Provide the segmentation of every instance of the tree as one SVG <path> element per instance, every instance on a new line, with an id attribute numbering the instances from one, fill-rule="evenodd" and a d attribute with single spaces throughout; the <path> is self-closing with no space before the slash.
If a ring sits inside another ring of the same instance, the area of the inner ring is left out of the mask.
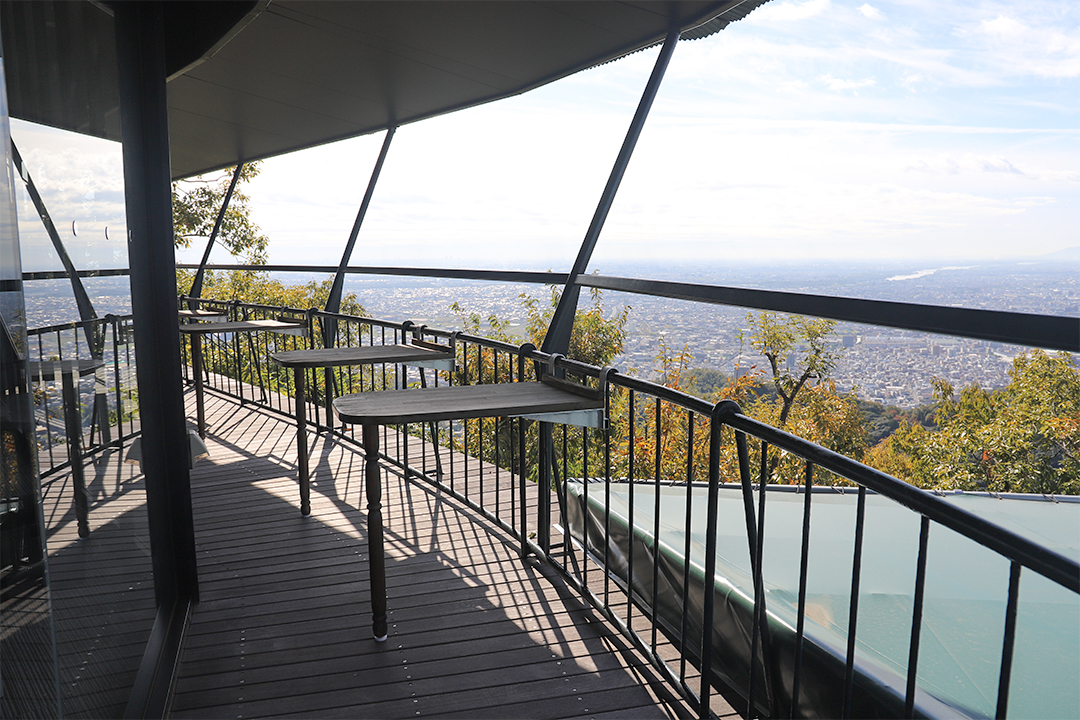
<path id="1" fill-rule="evenodd" d="M 757 314 L 747 313 L 746 320 L 749 326 L 749 339 L 751 347 L 766 357 L 771 368 L 772 383 L 781 402 L 777 423 L 780 428 L 785 425 L 800 392 L 807 384 L 826 380 L 834 370 L 842 349 L 833 347 L 830 341 L 834 335 L 835 321 L 794 315 L 786 319 L 776 313 L 762 312 Z"/>
<path id="2" fill-rule="evenodd" d="M 235 169 L 230 168 L 222 173 L 179 180 L 173 183 L 173 208 L 174 242 L 177 248 L 188 248 L 196 238 L 208 239 L 214 226 Z M 250 198 L 242 192 L 241 186 L 249 182 L 261 172 L 260 162 L 244 164 L 216 240 L 244 264 L 266 264 L 268 239 L 250 217 Z"/>
<path id="3" fill-rule="evenodd" d="M 283 283 L 258 270 L 218 271 L 206 270 L 200 298 L 225 302 L 232 301 L 304 310 L 325 307 L 334 278 L 295 284 Z M 234 167 L 220 173 L 173 182 L 174 245 L 178 248 L 190 247 L 195 239 L 209 239 L 233 175 Z M 260 163 L 248 163 L 242 169 L 216 239 L 236 260 L 245 265 L 265 265 L 268 258 L 269 239 L 251 218 L 250 198 L 240 189 L 260 173 Z M 249 380 L 261 372 L 271 390 L 287 391 L 290 373 L 271 365 L 259 366 L 249 362 L 238 367 L 234 361 L 217 363 L 212 356 L 203 358 L 208 370 Z M 346 293 L 341 302 L 340 313 L 362 317 L 367 314 L 354 293 Z M 338 368 L 333 372 L 339 382 L 346 382 L 348 376 L 370 378 L 375 371 L 369 368 Z M 177 294 L 188 294 L 194 275 L 193 271 L 177 270 Z M 317 401 L 323 397 L 325 376 L 317 372 L 307 393 Z"/>
<path id="4" fill-rule="evenodd" d="M 625 305 L 610 316 L 605 315 L 601 290 L 597 288 L 590 288 L 591 305 L 576 311 L 567 357 L 600 367 L 607 365 L 623 350 L 626 334 L 625 327 L 631 307 Z M 549 301 L 546 306 L 538 299 L 525 294 L 520 295 L 528 313 L 526 329 L 530 340 L 538 348 L 542 346 L 549 326 L 561 297 L 561 288 L 549 284 Z"/>
<path id="5" fill-rule="evenodd" d="M 721 371 L 711 368 L 690 368 L 684 373 L 687 379 L 686 392 L 706 399 L 712 397 L 731 383 L 731 378 Z"/>
<path id="6" fill-rule="evenodd" d="M 835 353 L 827 345 L 829 323 L 796 317 L 786 320 L 770 315 L 749 318 L 757 349 L 770 360 L 769 367 L 775 370 L 771 379 L 756 366 L 702 397 L 712 402 L 731 399 L 739 404 L 748 417 L 779 427 L 781 415 L 789 432 L 854 458 L 861 458 L 866 445 L 862 420 L 853 394 L 840 395 L 827 375 L 835 364 Z M 637 398 L 632 407 L 625 392 L 612 398 L 613 471 L 621 477 L 647 478 L 658 474 L 663 482 L 682 482 L 689 476 L 698 481 L 708 477 L 709 419 L 697 417 L 691 434 L 689 413 L 679 405 L 655 398 Z M 692 358 L 686 347 L 676 353 L 662 337 L 660 344 L 661 385 L 694 395 L 700 374 L 689 369 Z M 802 482 L 803 465 L 799 458 L 769 448 L 766 466 L 769 482 L 793 483 Z M 727 428 L 719 451 L 721 480 L 738 482 L 740 473 L 736 447 Z M 760 468 L 762 444 L 749 442 L 750 467 Z M 840 478 L 819 471 L 818 484 L 843 483 Z M 797 364 L 787 359 L 805 343 L 810 348 Z M 770 384 L 776 391 L 765 392 Z"/>
<path id="7" fill-rule="evenodd" d="M 1068 353 L 1052 355 L 1035 349 L 1014 359 L 1008 386 L 989 392 L 976 384 L 963 388 L 958 395 L 952 385 L 940 377 L 933 379 L 937 429 L 928 429 L 910 422 L 901 425 L 894 434 L 871 450 L 868 461 L 874 467 L 925 488 L 1057 494 L 1080 494 L 1080 372 Z"/>
<path id="8" fill-rule="evenodd" d="M 696 415 L 691 421 L 691 413 L 679 405 L 665 400 L 635 394 L 632 402 L 630 392 L 617 390 L 611 395 L 610 430 L 612 476 L 641 479 L 659 476 L 662 482 L 672 483 L 685 482 L 688 476 L 694 481 L 702 481 L 708 478 L 710 419 Z M 657 358 L 661 371 L 660 384 L 670 389 L 689 394 L 696 394 L 698 374 L 689 368 L 694 359 L 686 345 L 676 352 L 661 336 Z M 759 388 L 757 376 L 750 374 L 729 380 L 706 396 L 698 395 L 711 402 L 730 399 L 744 406 Z M 728 446 L 722 452 L 721 473 L 726 479 L 737 477 L 738 467 L 734 449 Z"/>
<path id="9" fill-rule="evenodd" d="M 591 304 L 577 310 L 568 354 L 569 358 L 600 367 L 608 365 L 622 351 L 626 335 L 625 327 L 630 307 L 624 306 L 611 313 L 604 306 L 601 291 L 594 289 L 591 294 Z M 463 432 L 452 436 L 455 449 L 510 469 L 517 452 L 517 437 L 510 422 L 495 417 L 465 422 Z M 455 375 L 455 384 L 508 382 L 517 377 L 516 362 L 482 346 L 477 352 L 459 358 Z M 523 292 L 519 297 L 527 312 L 525 340 L 541 348 L 549 323 L 561 296 L 560 287 L 551 284 L 547 303 Z M 599 443 L 598 430 L 572 431 L 564 427 L 556 442 L 557 468 L 566 463 L 566 473 L 576 475 L 584 471 L 582 455 L 586 445 Z M 459 317 L 466 332 L 513 344 L 523 342 L 511 334 L 509 323 L 492 314 L 484 322 L 479 314 L 467 314 L 455 302 L 450 307 Z M 534 458 L 538 437 L 536 424 L 528 420 L 529 424 L 526 434 L 526 454 Z M 526 379 L 534 378 L 532 363 L 526 363 Z M 572 378 L 576 381 L 587 382 L 582 378 Z"/>
<path id="10" fill-rule="evenodd" d="M 843 349 L 834 342 L 835 321 L 794 315 L 786 318 L 774 312 L 748 313 L 747 320 L 750 346 L 768 360 L 768 374 L 753 367 L 748 375 L 764 385 L 769 385 L 775 393 L 752 393 L 743 408 L 747 415 L 762 422 L 784 429 L 809 441 L 860 460 L 866 447 L 866 434 L 854 392 L 839 394 L 830 378 Z M 767 465 L 770 482 L 797 483 L 802 481 L 802 462 L 797 458 L 771 449 Z M 818 482 L 831 484 L 842 481 L 826 473 L 819 473 Z M 760 448 L 751 446 L 751 466 L 759 462 Z"/>
<path id="11" fill-rule="evenodd" d="M 860 414 L 867 431 L 867 439 L 870 446 L 876 445 L 893 433 L 905 422 L 921 424 L 925 427 L 930 428 L 934 426 L 932 419 L 934 411 L 934 405 L 925 405 L 910 409 L 904 409 L 858 398 L 857 402 Z"/>
<path id="12" fill-rule="evenodd" d="M 303 309 L 325 306 L 332 283 L 332 278 L 300 284 L 287 284 L 270 278 L 267 273 L 252 271 L 235 271 L 217 272 L 207 270 L 201 295 L 205 299 L 230 300 Z M 174 232 L 174 243 L 177 248 L 189 248 L 196 238 L 208 241 L 236 168 L 230 168 L 219 173 L 180 180 L 173 183 L 172 192 Z M 243 166 L 216 240 L 242 265 L 265 265 L 268 258 L 269 239 L 252 219 L 250 199 L 241 189 L 261 172 L 261 163 L 253 162 Z M 341 313 L 362 316 L 367 315 L 353 292 L 342 298 Z M 178 294 L 188 293 L 194 273 L 181 270 L 177 272 Z"/>

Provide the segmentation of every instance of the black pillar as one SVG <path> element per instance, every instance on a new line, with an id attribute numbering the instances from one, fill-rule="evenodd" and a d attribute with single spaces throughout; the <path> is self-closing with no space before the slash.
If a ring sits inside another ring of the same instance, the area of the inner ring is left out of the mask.
<path id="1" fill-rule="evenodd" d="M 129 256 L 142 441 L 146 493 L 156 597 L 159 606 L 197 599 L 198 586 L 189 473 L 189 453 L 184 412 L 172 219 L 169 143 L 167 116 L 163 8 L 161 2 L 114 2 L 117 49 Z"/>

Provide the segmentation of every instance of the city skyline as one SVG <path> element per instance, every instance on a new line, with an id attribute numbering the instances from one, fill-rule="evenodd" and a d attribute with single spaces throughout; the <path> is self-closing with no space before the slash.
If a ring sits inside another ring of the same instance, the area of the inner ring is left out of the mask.
<path id="1" fill-rule="evenodd" d="M 737 280 L 748 285 L 834 293 L 842 285 L 862 296 L 946 306 L 984 307 L 1080 318 L 1080 275 L 1048 259 L 1041 268 L 1039 263 L 1000 263 L 895 276 L 892 264 L 854 266 L 838 264 L 800 268 L 792 263 L 781 273 L 773 266 L 744 267 Z M 854 388 L 861 398 L 909 408 L 931 401 L 933 376 L 946 378 L 958 388 L 977 383 L 986 390 L 1006 385 L 1013 357 L 1028 349 L 984 341 L 838 322 L 834 339 L 846 347 L 833 376 L 842 392 Z M 662 339 L 674 354 L 684 350 L 693 358 L 690 367 L 714 369 L 733 376 L 735 366 L 764 368 L 763 359 L 754 355 L 738 335 L 746 325 L 747 309 L 608 291 L 602 300 L 609 315 L 629 305 L 626 345 L 613 364 L 620 370 L 650 379 L 657 377 Z M 345 291 L 354 292 L 368 315 L 393 322 L 409 321 L 446 330 L 463 329 L 464 319 L 475 312 L 481 320 L 481 335 L 491 314 L 499 317 L 503 330 L 525 341 L 527 309 L 518 294 L 525 294 L 544 302 L 550 289 L 537 285 L 386 276 L 349 276 Z M 73 298 L 64 303 L 56 296 L 69 293 L 66 279 L 27 283 L 27 307 L 32 327 L 66 323 L 77 318 Z M 130 296 L 124 292 L 125 277 L 86 278 L 87 290 L 99 313 L 130 313 Z M 285 277 L 285 281 L 301 282 L 315 276 Z M 717 283 L 717 276 L 704 276 L 701 281 Z"/>

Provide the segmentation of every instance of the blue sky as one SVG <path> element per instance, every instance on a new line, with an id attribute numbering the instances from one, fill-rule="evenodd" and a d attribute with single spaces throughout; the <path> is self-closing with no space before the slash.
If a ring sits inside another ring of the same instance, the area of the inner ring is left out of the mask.
<path id="1" fill-rule="evenodd" d="M 680 43 L 595 253 L 593 268 L 620 260 L 678 261 L 761 257 L 986 259 L 1051 252 L 1080 244 L 1080 4 L 1073 2 L 860 2 L 775 0 L 711 38 Z M 575 256 L 656 55 L 651 49 L 517 97 L 405 127 L 395 137 L 352 263 L 566 269 Z M 269 236 L 272 263 L 337 263 L 382 139 L 380 134 L 269 160 L 249 189 L 255 219 Z M 119 249 L 104 240 L 103 223 L 123 224 L 115 208 L 120 185 L 104 176 L 119 169 L 119 152 L 107 142 L 67 141 L 14 122 L 13 133 L 36 176 L 56 196 L 54 216 L 73 215 L 87 236 L 87 261 L 110 266 Z M 40 245 L 28 228 L 24 256 Z M 23 265 L 47 262 L 42 254 Z"/>

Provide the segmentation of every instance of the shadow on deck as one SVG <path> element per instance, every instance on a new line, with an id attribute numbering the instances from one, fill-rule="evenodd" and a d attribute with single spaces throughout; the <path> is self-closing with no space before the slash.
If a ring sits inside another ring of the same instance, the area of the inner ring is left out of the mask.
<path id="1" fill-rule="evenodd" d="M 207 393 L 210 456 L 191 471 L 201 594 L 187 637 L 171 714 L 173 718 L 324 717 L 693 717 L 693 713 L 646 662 L 548 567 L 518 558 L 516 541 L 494 524 L 423 482 L 384 468 L 384 508 L 390 624 L 389 640 L 378 644 L 371 638 L 362 449 L 311 435 L 312 516 L 299 514 L 294 425 L 278 414 Z M 90 549 L 123 548 L 126 560 L 94 559 L 94 568 L 125 564 L 122 589 L 96 597 L 90 573 L 68 572 L 53 583 L 59 630 L 64 682 L 80 672 L 87 650 L 113 653 L 122 663 L 94 663 L 112 669 L 97 704 L 65 701 L 65 714 L 73 716 L 117 716 L 122 710 L 154 614 L 148 555 L 132 522 L 145 524 L 140 479 L 114 453 L 97 461 L 101 483 L 117 485 L 91 494 L 91 538 L 82 542 L 68 537 L 54 557 L 53 563 Z M 129 632 L 111 635 L 106 627 L 65 633 L 59 625 L 68 615 L 106 619 Z M 56 492 L 54 515 L 65 521 L 57 539 L 75 532 Z M 444 451 L 442 463 L 474 464 L 478 462 Z M 509 510 L 511 476 L 503 471 L 501 492 Z M 110 608 L 75 612 L 78 599 Z M 395 454 L 398 435 L 387 433 L 386 452 Z M 419 458 L 424 450 L 413 438 L 409 457 Z M 105 543 L 115 529 L 122 541 Z"/>

